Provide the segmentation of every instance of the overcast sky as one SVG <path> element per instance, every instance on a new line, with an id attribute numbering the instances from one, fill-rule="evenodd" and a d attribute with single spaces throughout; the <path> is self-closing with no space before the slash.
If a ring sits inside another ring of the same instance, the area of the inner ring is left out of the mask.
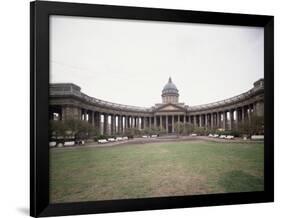
<path id="1" fill-rule="evenodd" d="M 139 106 L 151 106 L 157 103 L 161 103 L 161 92 L 170 75 L 179 90 L 180 101 L 192 106 L 195 105 L 209 103 L 231 97 L 246 91 L 253 87 L 253 82 L 264 77 L 263 44 L 263 28 L 196 24 L 124 20 L 112 19 L 87 18 L 60 16 L 51 16 L 50 28 L 51 32 L 50 82 L 71 82 L 80 86 L 83 92 L 90 96 L 117 103 Z"/>

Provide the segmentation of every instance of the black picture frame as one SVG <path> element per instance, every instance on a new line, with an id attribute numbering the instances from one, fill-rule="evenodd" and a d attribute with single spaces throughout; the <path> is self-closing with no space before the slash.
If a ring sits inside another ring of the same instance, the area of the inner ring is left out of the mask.
<path id="1" fill-rule="evenodd" d="M 40 216 L 52 216 L 82 214 L 113 212 L 177 208 L 222 205 L 267 202 L 274 202 L 274 196 L 274 81 L 274 16 L 239 14 L 195 11 L 132 7 L 87 4 L 54 2 L 36 1 L 30 3 L 30 69 L 31 73 L 30 78 L 30 149 L 30 215 L 35 217 Z M 49 204 L 49 156 L 48 131 L 49 65 L 49 15 L 57 15 L 91 17 L 113 18 L 155 21 L 183 22 L 247 26 L 264 27 L 264 83 L 265 91 L 264 95 L 265 107 L 265 118 L 264 179 L 264 191 L 257 192 L 235 193 L 216 194 L 175 197 L 162 197 L 141 199 L 113 200 L 90 202 L 67 203 L 53 204 Z"/>

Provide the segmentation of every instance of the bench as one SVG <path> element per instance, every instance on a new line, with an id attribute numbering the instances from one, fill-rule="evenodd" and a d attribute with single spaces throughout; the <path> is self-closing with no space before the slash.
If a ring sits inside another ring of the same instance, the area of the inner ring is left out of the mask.
<path id="1" fill-rule="evenodd" d="M 226 138 L 226 135 L 220 135 L 219 138 L 224 139 Z"/>
<path id="2" fill-rule="evenodd" d="M 117 136 L 116 141 L 122 141 L 124 139 L 122 137 L 118 137 Z"/>
<path id="3" fill-rule="evenodd" d="M 97 141 L 99 142 L 97 143 L 103 144 L 109 142 L 105 139 L 101 139 Z"/>
<path id="4" fill-rule="evenodd" d="M 230 135 L 226 136 L 226 139 L 234 139 L 234 136 Z"/>
<path id="5" fill-rule="evenodd" d="M 157 138 L 159 136 L 155 135 L 151 135 L 152 138 Z"/>
<path id="6" fill-rule="evenodd" d="M 264 135 L 252 135 L 251 138 L 253 140 L 264 140 Z"/>
<path id="7" fill-rule="evenodd" d="M 66 141 L 65 143 L 64 141 L 64 146 L 74 146 L 75 145 L 75 141 Z"/>
<path id="8" fill-rule="evenodd" d="M 189 135 L 193 137 L 197 136 L 197 134 L 192 133 L 194 134 Z"/>
<path id="9" fill-rule="evenodd" d="M 50 143 L 49 141 L 49 146 L 51 147 L 55 147 L 56 146 L 56 142 L 55 141 L 51 141 Z"/>
<path id="10" fill-rule="evenodd" d="M 121 138 L 124 140 L 128 140 L 128 139 L 127 135 L 126 137 Z"/>
<path id="11" fill-rule="evenodd" d="M 108 141 L 111 142 L 115 142 L 115 139 L 113 138 L 108 138 Z"/>

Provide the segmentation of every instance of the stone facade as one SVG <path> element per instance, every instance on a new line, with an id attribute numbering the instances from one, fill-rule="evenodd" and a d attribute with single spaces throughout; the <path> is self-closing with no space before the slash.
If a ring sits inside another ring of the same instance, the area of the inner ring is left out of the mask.
<path id="1" fill-rule="evenodd" d="M 263 79 L 256 81 L 253 88 L 246 92 L 225 100 L 207 104 L 195 106 L 190 106 L 178 102 L 179 94 L 177 89 L 170 77 L 168 82 L 164 87 L 162 91 L 162 103 L 153 106 L 149 108 L 124 105 L 109 102 L 88 96 L 82 92 L 79 86 L 70 83 L 50 84 L 50 102 L 49 115 L 50 119 L 66 120 L 67 119 L 78 119 L 87 121 L 96 127 L 101 134 L 122 134 L 129 128 L 135 128 L 140 129 L 156 127 L 161 129 L 168 133 L 175 133 L 175 125 L 177 122 L 190 123 L 197 127 L 205 127 L 215 129 L 221 128 L 231 130 L 238 126 L 239 123 L 243 122 L 247 119 L 250 121 L 252 115 L 260 116 L 264 116 L 264 84 Z"/>

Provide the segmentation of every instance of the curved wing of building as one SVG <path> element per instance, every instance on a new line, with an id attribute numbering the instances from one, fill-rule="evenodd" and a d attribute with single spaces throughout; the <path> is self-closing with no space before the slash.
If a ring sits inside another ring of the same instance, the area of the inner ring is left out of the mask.
<path id="1" fill-rule="evenodd" d="M 77 119 L 84 120 L 91 123 L 103 134 L 109 134 L 122 133 L 129 128 L 136 128 L 140 129 L 149 128 L 159 128 L 169 133 L 175 132 L 175 123 L 180 122 L 193 124 L 194 126 L 203 127 L 214 129 L 220 128 L 227 129 L 232 129 L 246 119 L 250 120 L 252 115 L 263 116 L 264 112 L 264 83 L 263 79 L 257 80 L 249 91 L 221 101 L 195 106 L 189 106 L 179 102 L 179 91 L 170 77 L 168 82 L 164 87 L 162 91 L 162 102 L 151 107 L 140 107 L 115 103 L 99 99 L 89 96 L 82 92 L 80 87 L 71 83 L 62 83 L 50 84 L 50 101 L 49 118 L 61 120 L 72 119 Z"/>

